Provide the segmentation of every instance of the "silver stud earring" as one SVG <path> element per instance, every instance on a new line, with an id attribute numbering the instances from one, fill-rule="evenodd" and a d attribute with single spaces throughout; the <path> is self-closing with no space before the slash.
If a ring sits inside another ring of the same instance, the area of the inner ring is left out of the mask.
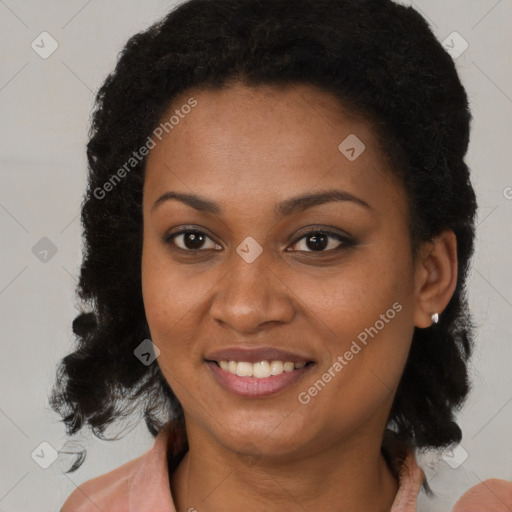
<path id="1" fill-rule="evenodd" d="M 434 313 L 433 315 L 432 313 L 431 320 L 433 324 L 437 324 L 439 319 L 439 317 L 438 313 Z"/>

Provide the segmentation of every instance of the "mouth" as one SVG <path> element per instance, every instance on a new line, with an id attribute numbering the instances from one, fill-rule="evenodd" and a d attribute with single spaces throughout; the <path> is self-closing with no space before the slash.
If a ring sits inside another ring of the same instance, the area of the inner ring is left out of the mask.
<path id="1" fill-rule="evenodd" d="M 237 348 L 227 349 L 209 354 L 204 360 L 217 383 L 224 389 L 236 395 L 247 398 L 262 398 L 271 396 L 283 391 L 304 378 L 316 364 L 316 361 L 305 356 L 268 347 L 259 349 Z"/>
<path id="2" fill-rule="evenodd" d="M 247 361 L 205 360 L 209 363 L 213 363 L 223 370 L 231 374 L 241 377 L 252 377 L 260 379 L 264 379 L 273 376 L 277 376 L 287 372 L 287 373 L 299 370 L 314 364 L 314 361 L 302 361 L 298 362 L 275 360 L 264 360 L 253 363 Z"/>

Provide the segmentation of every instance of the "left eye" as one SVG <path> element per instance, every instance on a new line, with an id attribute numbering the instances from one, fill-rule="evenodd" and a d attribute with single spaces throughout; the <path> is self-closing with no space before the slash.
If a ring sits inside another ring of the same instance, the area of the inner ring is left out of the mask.
<path id="1" fill-rule="evenodd" d="M 311 250 L 299 249 L 299 251 L 308 252 L 328 252 L 332 250 L 337 250 L 347 246 L 351 245 L 351 240 L 339 234 L 327 231 L 319 231 L 311 231 L 300 237 L 292 246 L 293 247 L 303 240 L 305 240 L 305 246 Z M 337 247 L 335 242 L 333 248 L 329 240 L 334 240 L 338 243 Z"/>

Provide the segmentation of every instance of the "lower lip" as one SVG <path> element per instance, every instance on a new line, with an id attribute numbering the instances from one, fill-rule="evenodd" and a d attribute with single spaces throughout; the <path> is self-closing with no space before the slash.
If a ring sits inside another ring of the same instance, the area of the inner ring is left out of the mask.
<path id="1" fill-rule="evenodd" d="M 206 362 L 212 372 L 214 377 L 225 389 L 239 396 L 251 398 L 261 398 L 270 396 L 276 394 L 295 383 L 304 377 L 314 365 L 314 363 L 291 372 L 284 372 L 278 375 L 272 376 L 266 378 L 246 377 L 241 377 L 233 374 L 222 369 L 215 362 Z"/>

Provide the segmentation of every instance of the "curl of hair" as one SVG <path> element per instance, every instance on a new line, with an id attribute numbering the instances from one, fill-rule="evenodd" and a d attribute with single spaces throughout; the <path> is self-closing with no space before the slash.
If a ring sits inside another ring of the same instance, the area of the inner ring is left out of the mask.
<path id="1" fill-rule="evenodd" d="M 98 92 L 87 147 L 89 174 L 81 215 L 84 237 L 84 252 L 77 291 L 82 307 L 72 326 L 77 339 L 76 349 L 61 361 L 49 403 L 62 416 L 69 436 L 88 425 L 99 438 L 110 423 L 142 410 L 147 427 L 154 436 L 172 418 L 183 428 L 183 411 L 156 363 L 145 367 L 134 355 L 134 350 L 149 334 L 141 293 L 142 197 L 145 158 L 137 161 L 119 183 L 113 182 L 114 176 L 146 142 L 176 96 L 192 87 L 221 88 L 235 82 L 284 86 L 302 83 L 314 85 L 335 96 L 343 107 L 369 121 L 409 198 L 411 243 L 413 251 L 445 229 L 452 229 L 457 237 L 458 275 L 455 292 L 436 326 L 414 331 L 410 354 L 392 407 L 383 446 L 391 439 L 419 448 L 441 447 L 461 440 L 461 431 L 453 417 L 469 391 L 467 363 L 472 347 L 472 327 L 467 305 L 465 283 L 473 247 L 476 200 L 464 159 L 468 144 L 471 118 L 466 94 L 452 60 L 433 35 L 424 19 L 412 8 L 384 0 L 190 0 L 144 31 L 131 37 L 120 54 L 116 66 Z M 111 191 L 98 194 L 109 180 L 114 185 Z"/>

